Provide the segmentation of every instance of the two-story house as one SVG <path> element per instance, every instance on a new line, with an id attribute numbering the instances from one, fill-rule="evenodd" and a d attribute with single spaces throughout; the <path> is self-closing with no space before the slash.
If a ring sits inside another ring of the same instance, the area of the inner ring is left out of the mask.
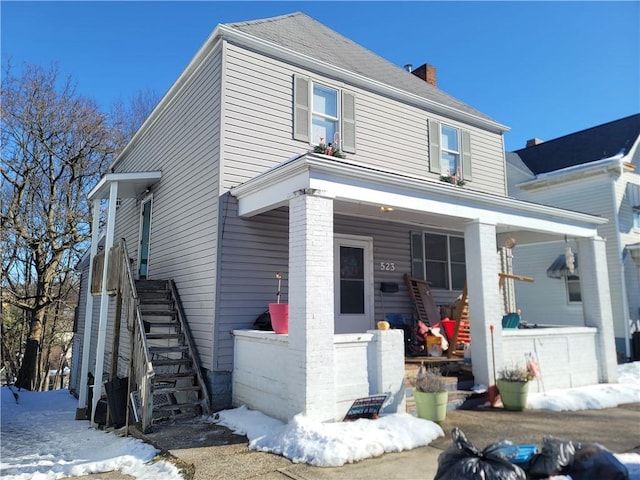
<path id="1" fill-rule="evenodd" d="M 191 343 L 180 347 L 195 353 L 213 409 L 243 404 L 285 420 L 300 412 L 322 420 L 341 418 L 355 398 L 377 393 L 390 394 L 387 412 L 404 409 L 404 338 L 401 330 L 376 330 L 376 321 L 393 311 L 411 320 L 413 309 L 402 278 L 405 272 L 429 280 L 437 303 L 451 302 L 468 285 L 473 372 L 478 383 L 492 383 L 490 324 L 496 326 L 495 357 L 498 366 L 521 360 L 540 334 L 553 339 L 538 349 L 543 370 L 549 361 L 546 388 L 615 381 L 616 369 L 604 243 L 596 231 L 603 218 L 507 197 L 503 135 L 508 128 L 435 87 L 430 66 L 409 73 L 299 12 L 273 18 L 218 26 L 91 193 L 95 218 L 90 260 L 86 264 L 79 314 L 79 407 L 87 405 L 86 377 L 90 371 L 100 380 L 106 371 L 133 379 L 129 388 L 147 398 L 157 379 L 176 381 L 184 371 L 166 372 L 166 365 L 189 361 L 172 355 L 165 343 L 185 334 L 154 331 L 162 316 L 177 317 L 189 328 Z M 568 236 L 579 245 L 582 288 L 590 297 L 583 305 L 583 326 L 562 330 L 502 332 L 502 311 L 497 250 L 513 237 L 520 244 L 558 240 Z M 289 330 L 286 336 L 252 329 L 254 320 L 277 295 L 276 272 L 282 272 L 281 299 L 289 304 Z M 98 214 L 106 206 L 105 252 L 126 239 L 126 261 L 114 254 L 100 262 Z M 120 299 L 107 273 L 116 263 L 125 274 L 131 266 L 135 278 L 123 283 L 130 301 Z M 167 283 L 171 308 L 163 312 L 145 296 L 150 286 Z M 396 282 L 399 290 L 381 297 L 380 284 Z M 90 278 L 95 296 L 86 294 Z M 102 388 L 97 384 L 92 403 Z"/>
<path id="2" fill-rule="evenodd" d="M 632 352 L 630 339 L 640 328 L 640 113 L 630 116 L 547 141 L 532 138 L 525 148 L 507 154 L 508 194 L 519 199 L 587 212 L 610 220 L 598 228 L 599 235 L 606 240 L 609 282 L 617 350 L 620 358 L 625 359 L 640 355 L 640 351 Z M 515 268 L 521 273 L 543 278 L 547 274 L 556 281 L 518 284 L 520 305 L 524 312 L 546 309 L 545 317 L 554 319 L 550 323 L 565 325 L 578 325 L 582 323 L 582 304 L 585 293 L 580 289 L 584 276 L 579 264 L 573 273 L 563 266 L 565 242 L 534 245 L 520 249 L 514 260 Z M 547 299 L 544 305 L 538 305 L 540 296 Z M 555 261 L 559 268 L 551 268 Z M 566 243 L 574 244 L 570 237 Z"/>

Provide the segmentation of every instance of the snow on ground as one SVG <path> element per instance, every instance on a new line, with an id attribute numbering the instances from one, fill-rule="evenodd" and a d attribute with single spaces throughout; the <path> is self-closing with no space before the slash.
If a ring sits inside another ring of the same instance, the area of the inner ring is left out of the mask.
<path id="1" fill-rule="evenodd" d="M 541 393 L 529 394 L 527 398 L 527 409 L 533 409 L 559 411 L 568 411 L 591 410 L 616 407 L 621 404 L 640 402 L 640 361 L 618 365 L 618 384 L 605 384 L 569 389 L 560 389 L 552 390 Z"/>
<path id="2" fill-rule="evenodd" d="M 76 399 L 66 390 L 57 390 L 37 393 L 21 390 L 17 404 L 10 389 L 3 386 L 0 390 L 1 398 L 0 423 L 1 436 L 0 457 L 0 478 L 15 480 L 48 480 L 118 470 L 139 479 L 158 480 L 177 480 L 182 478 L 175 466 L 165 461 L 151 462 L 158 452 L 154 447 L 137 439 L 120 437 L 113 434 L 90 428 L 90 421 L 75 421 Z"/>
<path id="3" fill-rule="evenodd" d="M 17 405 L 10 389 L 1 387 L 0 425 L 2 438 L 0 453 L 0 478 L 15 480 L 47 480 L 117 470 L 143 480 L 181 480 L 178 469 L 166 462 L 151 462 L 157 452 L 155 448 L 136 439 L 119 437 L 113 434 L 89 428 L 89 421 L 75 421 L 76 399 L 66 390 L 37 393 L 21 391 Z M 437 424 L 405 414 L 386 415 L 377 420 L 359 420 L 352 422 L 320 423 L 299 415 L 286 425 L 259 412 L 240 407 L 222 412 L 205 420 L 228 427 L 237 433 L 247 435 L 251 449 L 280 454 L 295 462 L 303 462 L 319 466 L 337 466 L 392 452 L 407 450 L 425 445 L 445 434 Z M 625 403 L 640 402 L 640 362 L 619 365 L 619 383 L 598 385 L 567 390 L 555 390 L 529 395 L 528 408 L 559 411 L 609 408 Z M 628 467 L 631 480 L 640 480 L 640 454 L 615 454 Z"/>
<path id="4" fill-rule="evenodd" d="M 227 427 L 236 433 L 249 437 L 249 449 L 275 453 L 286 457 L 295 463 L 306 463 L 317 466 L 328 467 L 338 466 L 391 452 L 397 452 L 427 445 L 438 437 L 445 436 L 442 428 L 434 422 L 420 419 L 406 413 L 385 415 L 376 420 L 361 419 L 350 422 L 339 422 L 325 423 L 312 420 L 301 415 L 297 415 L 286 425 L 281 422 L 256 411 L 250 411 L 245 406 L 220 412 L 218 416 L 211 417 L 210 421 Z"/>

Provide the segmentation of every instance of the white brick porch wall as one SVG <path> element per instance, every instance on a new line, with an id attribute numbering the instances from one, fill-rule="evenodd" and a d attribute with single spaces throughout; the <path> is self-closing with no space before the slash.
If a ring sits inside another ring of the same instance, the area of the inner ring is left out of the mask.
<path id="1" fill-rule="evenodd" d="M 529 387 L 530 392 L 539 392 L 556 388 L 570 388 L 598 384 L 598 358 L 596 354 L 596 343 L 597 329 L 588 327 L 561 327 L 559 328 L 508 329 L 502 330 L 503 366 L 508 367 L 514 365 L 526 366 L 526 354 L 531 353 L 536 354 L 542 377 L 542 381 L 531 381 Z"/>
<path id="2" fill-rule="evenodd" d="M 332 352 L 334 352 L 335 377 L 334 382 L 335 400 L 332 405 L 324 392 L 318 392 L 317 402 L 324 402 L 325 408 L 332 411 L 331 416 L 322 420 L 341 420 L 355 399 L 381 393 L 388 393 L 390 397 L 383 413 L 405 412 L 404 367 L 404 336 L 401 330 L 375 331 L 359 334 L 336 335 L 331 338 Z M 299 387 L 288 374 L 287 364 L 289 335 L 278 335 L 274 333 L 251 330 L 234 331 L 233 406 L 244 405 L 286 422 L 299 412 L 290 411 L 288 400 L 292 389 Z"/>

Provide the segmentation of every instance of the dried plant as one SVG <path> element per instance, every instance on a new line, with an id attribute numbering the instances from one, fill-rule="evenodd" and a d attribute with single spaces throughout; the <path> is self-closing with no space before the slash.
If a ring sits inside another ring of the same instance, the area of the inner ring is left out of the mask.
<path id="1" fill-rule="evenodd" d="M 416 375 L 413 384 L 417 391 L 429 393 L 437 393 L 446 391 L 445 385 L 446 387 L 445 379 L 439 369 L 431 367 L 425 367 L 424 363 L 422 363 Z"/>

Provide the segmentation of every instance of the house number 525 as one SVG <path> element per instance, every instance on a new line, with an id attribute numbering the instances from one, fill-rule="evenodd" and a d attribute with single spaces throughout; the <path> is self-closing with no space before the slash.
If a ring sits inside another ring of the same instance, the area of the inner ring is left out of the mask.
<path id="1" fill-rule="evenodd" d="M 395 271 L 395 263 L 391 262 L 380 262 L 380 270 L 385 271 Z"/>

